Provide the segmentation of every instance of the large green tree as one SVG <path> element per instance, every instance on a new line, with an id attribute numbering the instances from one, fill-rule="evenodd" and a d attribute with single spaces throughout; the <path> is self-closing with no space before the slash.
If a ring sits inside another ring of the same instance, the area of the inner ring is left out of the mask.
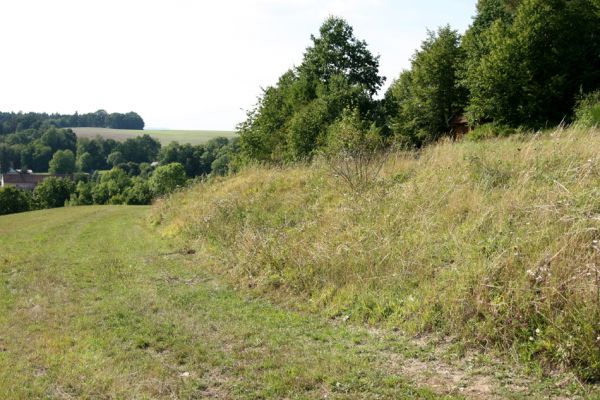
<path id="1" fill-rule="evenodd" d="M 490 23 L 487 18 L 479 25 L 474 25 L 469 33 L 467 67 L 464 82 L 470 93 L 469 115 L 474 122 L 490 121 L 515 126 L 520 125 L 538 127 L 559 122 L 571 114 L 578 93 L 592 91 L 600 86 L 600 15 L 598 2 L 593 0 L 522 0 L 512 15 L 512 8 L 504 7 L 508 14 L 501 15 Z"/>
<path id="2" fill-rule="evenodd" d="M 160 196 L 173 192 L 176 188 L 181 187 L 186 183 L 186 175 L 184 167 L 179 163 L 172 163 L 170 164 L 158 167 L 153 173 L 149 180 L 149 184 L 153 194 Z"/>
<path id="3" fill-rule="evenodd" d="M 406 144 L 418 146 L 436 139 L 449 132 L 451 119 L 462 112 L 467 100 L 466 91 L 459 83 L 458 74 L 460 64 L 465 56 L 459 43 L 461 38 L 457 31 L 452 30 L 449 25 L 441 28 L 436 32 L 430 31 L 427 38 L 413 57 L 410 70 L 402 73 L 399 78 L 392 85 L 386 95 L 387 109 L 390 114 L 390 124 L 393 132 Z"/>
<path id="4" fill-rule="evenodd" d="M 248 159 L 266 161 L 298 160 L 311 157 L 317 149 L 325 144 L 328 128 L 337 119 L 347 107 L 358 109 L 363 116 L 374 118 L 377 108 L 377 103 L 372 97 L 379 90 L 385 79 L 378 74 L 379 59 L 369 51 L 365 42 L 356 38 L 352 28 L 346 21 L 340 18 L 330 17 L 322 24 L 318 36 L 311 36 L 312 45 L 307 48 L 301 65 L 284 73 L 275 85 L 264 90 L 255 108 L 248 112 L 247 119 L 238 126 L 241 154 Z"/>
<path id="5" fill-rule="evenodd" d="M 60 150 L 55 152 L 52 158 L 49 163 L 49 172 L 53 174 L 71 174 L 75 172 L 76 168 L 76 163 L 75 156 L 71 150 Z"/>

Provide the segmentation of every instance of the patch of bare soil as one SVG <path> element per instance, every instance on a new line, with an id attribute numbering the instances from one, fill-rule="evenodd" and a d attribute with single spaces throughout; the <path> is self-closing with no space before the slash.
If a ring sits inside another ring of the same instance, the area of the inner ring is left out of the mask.
<path id="1" fill-rule="evenodd" d="M 472 351 L 460 356 L 453 354 L 450 342 L 433 338 L 421 338 L 409 341 L 408 346 L 414 346 L 409 355 L 387 350 L 381 357 L 386 360 L 383 367 L 405 377 L 417 386 L 426 387 L 440 394 L 460 395 L 468 399 L 556 399 L 554 400 L 600 398 L 600 385 L 582 385 L 573 374 L 558 372 L 552 376 L 540 378 L 527 374 L 521 366 L 512 365 L 488 355 L 478 354 Z"/>

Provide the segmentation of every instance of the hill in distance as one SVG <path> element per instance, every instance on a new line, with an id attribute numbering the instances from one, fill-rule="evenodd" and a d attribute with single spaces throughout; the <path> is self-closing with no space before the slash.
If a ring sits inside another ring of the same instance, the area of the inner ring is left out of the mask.
<path id="1" fill-rule="evenodd" d="M 160 141 L 162 145 L 166 145 L 173 141 L 177 141 L 181 144 L 188 143 L 193 145 L 206 143 L 208 141 L 217 137 L 223 137 L 232 138 L 238 135 L 233 131 L 188 130 L 130 130 L 88 127 L 80 127 L 78 128 L 72 128 L 78 137 L 94 137 L 98 135 L 103 137 L 121 141 L 140 135 L 147 134 Z"/>

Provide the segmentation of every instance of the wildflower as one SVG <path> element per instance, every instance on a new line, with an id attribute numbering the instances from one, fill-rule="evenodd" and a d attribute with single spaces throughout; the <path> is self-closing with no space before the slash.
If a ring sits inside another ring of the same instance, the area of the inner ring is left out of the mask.
<path id="1" fill-rule="evenodd" d="M 536 328 L 535 332 L 538 336 L 540 333 L 540 329 L 538 328 Z"/>

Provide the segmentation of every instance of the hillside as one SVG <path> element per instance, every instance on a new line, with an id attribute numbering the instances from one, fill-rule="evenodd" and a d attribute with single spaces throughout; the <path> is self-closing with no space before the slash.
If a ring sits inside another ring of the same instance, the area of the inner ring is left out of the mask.
<path id="1" fill-rule="evenodd" d="M 113 139 L 119 141 L 123 141 L 129 138 L 135 137 L 143 134 L 147 134 L 160 141 L 162 145 L 166 145 L 175 140 L 181 144 L 188 143 L 193 145 L 205 143 L 212 139 L 219 137 L 223 137 L 232 138 L 236 136 L 235 132 L 231 131 L 188 130 L 133 130 L 119 129 L 97 128 L 93 127 L 89 128 L 72 128 L 78 137 L 88 137 L 92 138 L 99 135 L 107 139 Z"/>
<path id="2" fill-rule="evenodd" d="M 478 142 L 442 143 L 419 152 L 398 152 L 391 155 L 377 180 L 369 188 L 356 192 L 335 177 L 325 162 L 282 168 L 249 168 L 235 176 L 198 185 L 177 194 L 155 206 L 153 218 L 166 235 L 180 238 L 187 245 L 210 257 L 211 270 L 238 287 L 273 299 L 289 307 L 320 313 L 331 318 L 376 324 L 410 334 L 436 333 L 456 338 L 460 346 L 494 350 L 548 372 L 562 367 L 573 371 L 584 381 L 600 380 L 600 131 L 571 129 Z"/>

